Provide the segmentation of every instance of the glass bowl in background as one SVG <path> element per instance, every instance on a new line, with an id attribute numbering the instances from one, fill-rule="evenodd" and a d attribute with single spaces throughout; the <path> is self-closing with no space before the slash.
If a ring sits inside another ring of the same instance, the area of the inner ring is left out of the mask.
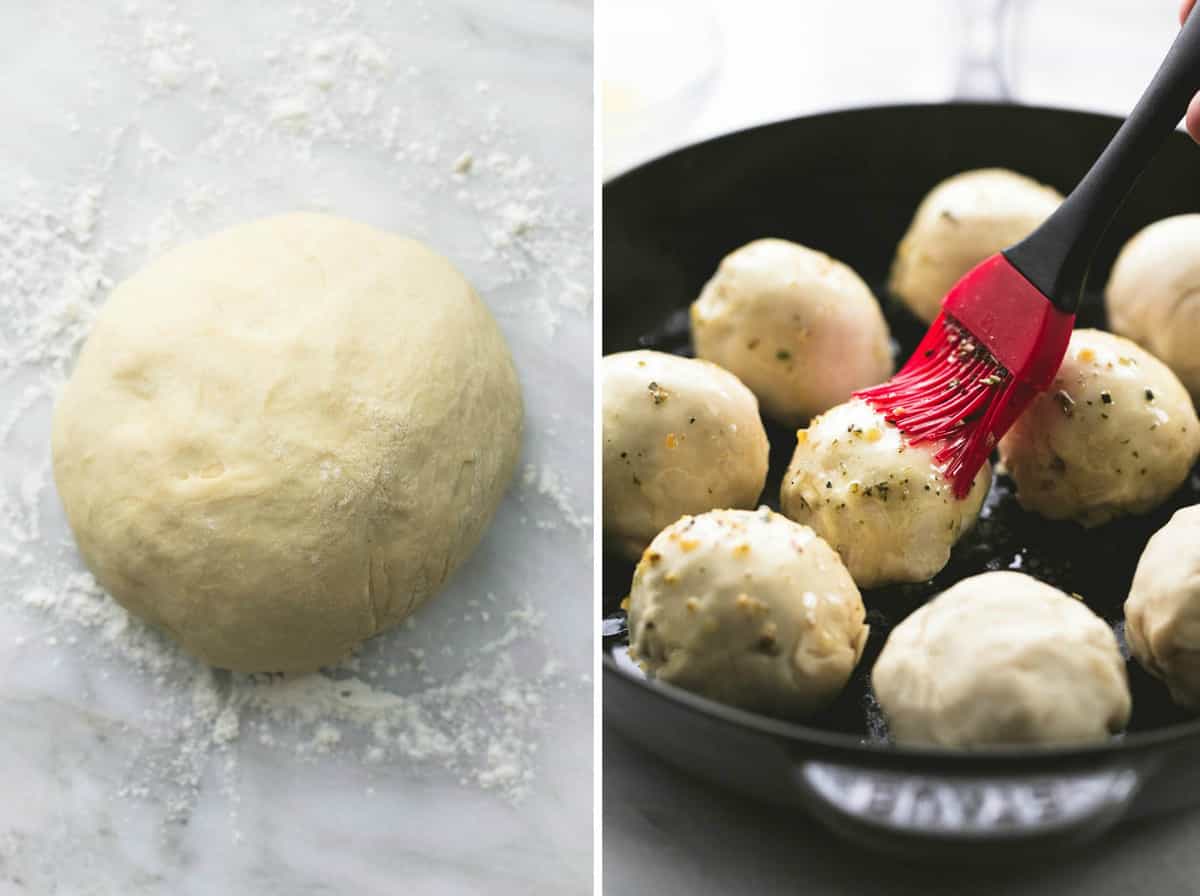
<path id="1" fill-rule="evenodd" d="M 690 125 L 699 117 L 714 87 L 721 68 L 724 42 L 709 0 L 605 0 L 600 6 L 598 29 L 601 88 L 602 165 L 606 178 L 685 142 Z"/>
<path id="2" fill-rule="evenodd" d="M 846 107 L 956 99 L 1005 101 L 1128 114 L 1177 31 L 1178 0 L 909 0 L 902 4 L 867 4 L 828 0 L 604 0 L 599 3 L 598 59 L 601 75 L 602 168 L 606 177 L 687 143 L 765 122 Z"/>
<path id="3" fill-rule="evenodd" d="M 1178 31 L 1179 0 L 1010 0 L 1004 27 L 1005 64 L 1013 99 L 1024 104 L 1068 107 L 1126 116 L 1149 82 Z"/>

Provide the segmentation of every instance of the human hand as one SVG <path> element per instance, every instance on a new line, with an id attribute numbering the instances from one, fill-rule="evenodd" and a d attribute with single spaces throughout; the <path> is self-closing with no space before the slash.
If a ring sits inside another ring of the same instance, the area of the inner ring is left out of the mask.
<path id="1" fill-rule="evenodd" d="M 1197 93 L 1192 99 L 1187 110 L 1185 118 L 1185 127 L 1190 136 L 1200 144 L 1200 93 Z M 1180 24 L 1184 23 L 1197 0 L 1183 0 L 1180 12 Z"/>

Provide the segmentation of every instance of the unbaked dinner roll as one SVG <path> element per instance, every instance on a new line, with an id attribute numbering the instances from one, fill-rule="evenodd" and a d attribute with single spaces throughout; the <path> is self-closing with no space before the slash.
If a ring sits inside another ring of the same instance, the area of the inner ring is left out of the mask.
<path id="1" fill-rule="evenodd" d="M 878 303 L 869 288 L 850 267 L 820 252 L 781 239 L 759 239 L 726 256 L 691 308 L 692 335 L 697 355 L 731 370 L 756 394 L 766 414 L 791 426 L 849 398 L 854 390 L 885 381 L 893 371 L 888 330 Z"/>
<path id="2" fill-rule="evenodd" d="M 963 172 L 939 183 L 925 196 L 897 249 L 888 286 L 922 321 L 931 322 L 939 311 L 945 294 L 959 279 L 978 263 L 1029 235 L 1063 201 L 1060 193 L 1027 177 L 1005 169 L 993 168 Z"/>
<path id="3" fill-rule="evenodd" d="M 899 430 L 865 402 L 855 398 L 820 415 L 797 434 L 797 446 L 781 488 L 781 504 L 785 515 L 816 530 L 841 556 L 858 587 L 867 588 L 897 582 L 925 581 L 944 567 L 957 540 L 976 520 L 991 483 L 990 465 L 984 464 L 965 500 L 955 499 L 951 486 L 934 464 L 932 447 L 908 445 Z"/>
<path id="4" fill-rule="evenodd" d="M 1187 214 L 1164 219 L 1148 226 L 1132 238 L 1119 254 L 1107 286 L 1106 299 L 1110 327 L 1114 332 L 1127 337 L 1145 347 L 1168 366 L 1179 377 L 1194 399 L 1200 396 L 1200 214 Z"/>
<path id="5" fill-rule="evenodd" d="M 1132 705 L 1124 665 L 1113 630 L 1080 600 L 1017 572 L 989 572 L 963 580 L 911 614 L 891 632 L 872 672 L 873 687 L 896 743 L 964 748 L 1010 745 L 1056 745 L 1101 741 L 1126 726 Z"/>
<path id="6" fill-rule="evenodd" d="M 630 653 L 650 675 L 720 701 L 782 717 L 803 717 L 831 701 L 846 684 L 863 651 L 868 635 L 860 593 L 836 554 L 813 531 L 763 507 L 756 511 L 720 510 L 681 519 L 655 537 L 636 569 L 629 600 Z"/>
<path id="7" fill-rule="evenodd" d="M 1072 519 L 1088 527 L 1102 524 L 1122 515 L 1145 513 L 1163 501 L 1185 480 L 1200 451 L 1200 424 L 1187 391 L 1167 366 L 1129 340 L 1102 331 L 1086 329 L 1073 332 L 1064 362 L 1048 391 L 1038 396 L 999 443 L 1000 456 L 1017 485 L 1017 498 L 1023 507 L 1051 519 Z"/>
<path id="8" fill-rule="evenodd" d="M 1165 526 L 1153 535 L 1141 555 L 1125 607 L 1126 637 L 1133 654 L 1145 668 L 1165 682 L 1176 702 L 1192 708 L 1200 708 L 1200 505 L 1179 509 Z"/>
<path id="9" fill-rule="evenodd" d="M 753 507 L 757 503 L 767 475 L 769 446 L 755 397 L 734 375 L 711 363 L 652 351 L 632 351 L 605 356 L 601 363 L 603 446 L 603 524 L 606 538 L 635 559 L 659 531 L 685 514 L 701 513 L 716 507 Z"/>

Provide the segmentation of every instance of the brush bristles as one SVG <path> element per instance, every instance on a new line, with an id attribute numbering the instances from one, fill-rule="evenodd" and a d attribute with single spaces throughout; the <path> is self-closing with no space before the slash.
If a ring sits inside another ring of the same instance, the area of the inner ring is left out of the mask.
<path id="1" fill-rule="evenodd" d="M 916 351 L 902 369 L 888 382 L 856 393 L 904 433 L 911 444 L 941 442 L 933 457 L 960 498 L 969 492 L 975 476 L 987 459 L 1000 434 L 999 421 L 1010 416 L 1002 411 L 1013 396 L 1014 378 L 968 331 L 943 313 L 937 317 Z"/>

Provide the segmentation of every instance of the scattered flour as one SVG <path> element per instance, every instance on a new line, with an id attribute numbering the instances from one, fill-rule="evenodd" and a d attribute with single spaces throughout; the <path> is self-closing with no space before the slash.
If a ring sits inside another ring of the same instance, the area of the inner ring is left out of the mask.
<path id="1" fill-rule="evenodd" d="M 121 788 L 125 796 L 165 798 L 174 818 L 186 816 L 211 758 L 226 751 L 248 732 L 259 742 L 305 758 L 350 748 L 364 763 L 436 766 L 453 772 L 463 784 L 499 791 L 511 799 L 522 799 L 533 781 L 536 739 L 549 695 L 569 686 L 561 660 L 549 655 L 536 670 L 518 668 L 513 649 L 528 643 L 547 651 L 542 632 L 544 616 L 526 597 L 497 618 L 496 635 L 482 644 L 453 675 L 432 675 L 427 648 L 409 647 L 405 662 L 352 659 L 324 673 L 304 676 L 239 675 L 211 669 L 184 655 L 169 639 L 125 611 L 102 590 L 88 572 L 68 572 L 57 585 L 31 585 L 18 594 L 23 604 L 44 613 L 56 633 L 86 632 L 80 648 L 134 666 L 162 691 L 142 722 L 158 734 L 158 748 L 132 762 L 133 778 Z M 446 632 L 430 632 L 433 642 L 444 640 Z M 407 693 L 379 682 L 387 678 Z"/>
<path id="2" fill-rule="evenodd" d="M 536 155 L 507 123 L 502 86 L 478 80 L 471 91 L 471 149 L 404 103 L 437 88 L 436 75 L 401 57 L 355 22 L 354 3 L 305 1 L 265 37 L 265 47 L 249 61 L 208 54 L 203 30 L 170 2 L 127 3 L 99 42 L 111 58 L 113 79 L 131 80 L 137 100 L 103 131 L 88 130 L 79 111 L 62 111 L 63 132 L 86 135 L 107 149 L 78 172 L 49 180 L 0 166 L 0 470 L 0 611 L 25 613 L 38 635 L 13 645 L 32 661 L 53 662 L 58 650 L 81 652 L 145 677 L 156 695 L 136 723 L 151 739 L 118 789 L 126 798 L 166 800 L 172 818 L 186 819 L 204 778 L 215 767 L 236 804 L 237 753 L 249 743 L 311 761 L 326 754 L 352 757 L 381 770 L 448 770 L 465 784 L 520 799 L 533 784 L 537 738 L 551 697 L 564 688 L 586 686 L 555 657 L 543 631 L 543 615 L 527 595 L 491 595 L 468 606 L 453 626 L 482 628 L 483 644 L 470 654 L 448 648 L 449 632 L 408 620 L 401 647 L 374 645 L 333 670 L 305 677 L 239 676 L 201 666 L 115 603 L 82 568 L 62 525 L 48 464 L 49 409 L 98 310 L 114 284 L 158 251 L 258 212 L 242 182 L 223 177 L 226 167 L 257 171 L 265 159 L 312 185 L 305 196 L 285 191 L 271 170 L 263 173 L 262 191 L 288 207 L 333 205 L 324 185 L 348 159 L 381 165 L 390 191 L 432 213 L 446 204 L 468 212 L 477 223 L 480 255 L 473 277 L 500 314 L 552 337 L 566 315 L 590 315 L 591 223 L 561 200 L 561 184 L 539 170 Z M 586 537 L 591 521 L 558 472 L 540 464 L 526 470 L 517 498 L 551 511 L 535 528 L 555 528 L 556 519 Z M 94 81 L 80 91 L 88 103 L 102 103 L 107 87 Z M 145 192 L 130 195 L 129 182 L 145 184 Z M 34 640 L 55 649 L 32 653 Z"/>
<path id="3" fill-rule="evenodd" d="M 528 489 L 548 498 L 559 512 L 560 516 L 568 525 L 581 532 L 586 533 L 591 531 L 592 519 L 590 515 L 578 513 L 575 509 L 575 498 L 570 488 L 566 486 L 557 470 L 546 466 L 539 468 L 533 465 L 526 465 L 523 475 L 523 483 Z M 555 528 L 553 521 L 541 519 L 534 523 L 540 528 Z"/>

